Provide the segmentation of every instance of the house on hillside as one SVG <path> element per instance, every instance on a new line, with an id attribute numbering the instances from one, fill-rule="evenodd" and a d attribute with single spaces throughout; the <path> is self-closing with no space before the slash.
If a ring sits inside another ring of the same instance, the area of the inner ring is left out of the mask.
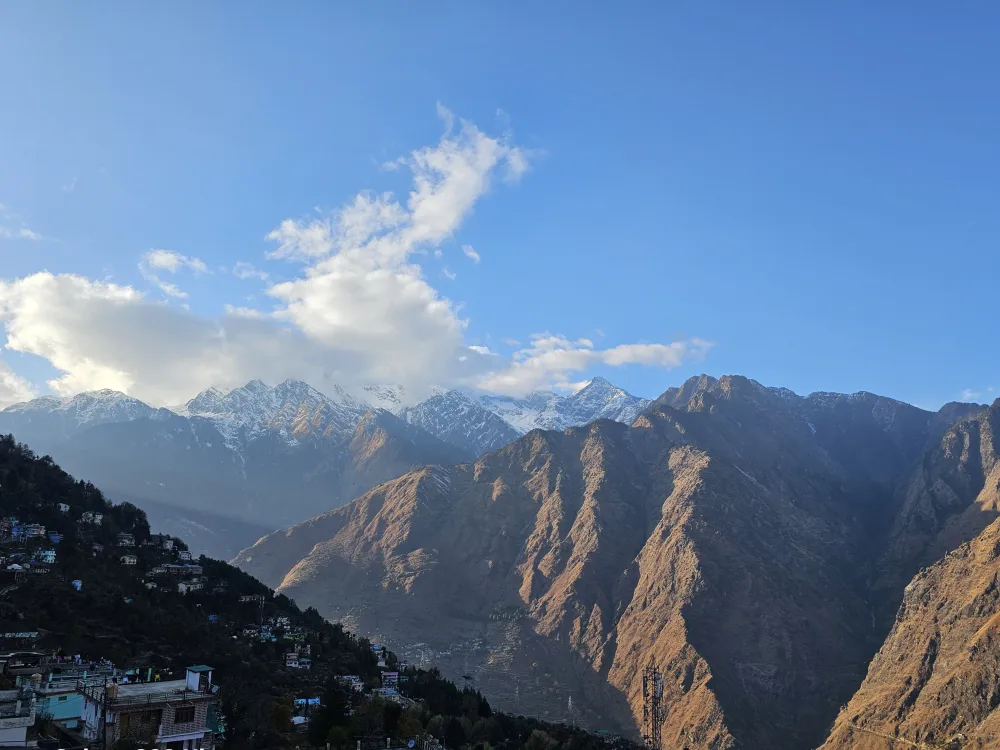
<path id="1" fill-rule="evenodd" d="M 39 524 L 29 524 L 24 527 L 25 536 L 32 538 L 45 537 L 46 533 L 46 526 Z"/>
<path id="2" fill-rule="evenodd" d="M 97 525 L 101 524 L 103 520 L 103 514 L 89 511 L 85 511 L 81 516 L 81 522 Z"/>
<path id="3" fill-rule="evenodd" d="M 63 537 L 62 533 L 54 532 L 49 532 L 48 537 L 49 541 L 54 544 L 58 544 L 62 541 Z"/>
<path id="4" fill-rule="evenodd" d="M 199 580 L 194 580 L 182 581 L 178 583 L 178 592 L 184 594 L 202 590 L 204 588 L 204 584 Z"/>
<path id="5" fill-rule="evenodd" d="M 70 728 L 76 728 L 82 714 L 84 706 L 83 695 L 77 689 L 83 684 L 101 684 L 116 673 L 113 666 L 97 664 L 64 664 L 44 669 L 34 675 L 18 677 L 18 685 L 31 687 L 36 697 L 36 712 L 50 716 L 52 720 Z"/>
<path id="6" fill-rule="evenodd" d="M 192 552 L 185 550 L 178 552 L 178 559 L 182 561 L 192 561 Z"/>
<path id="7" fill-rule="evenodd" d="M 67 514 L 70 510 L 70 506 L 65 503 L 59 503 L 58 508 L 59 512 L 63 514 Z"/>
<path id="8" fill-rule="evenodd" d="M 56 561 L 56 551 L 53 549 L 47 549 L 43 550 L 39 550 L 36 552 L 34 557 L 36 562 L 46 564 L 54 564 Z"/>
<path id="9" fill-rule="evenodd" d="M 92 546 L 93 552 L 95 556 L 104 552 L 104 545 L 99 543 L 94 543 Z"/>
<path id="10" fill-rule="evenodd" d="M 27 729 L 35 723 L 36 703 L 34 694 L 29 688 L 22 688 L 10 690 L 0 690 L 0 747 L 27 747 Z"/>
<path id="11" fill-rule="evenodd" d="M 118 534 L 117 539 L 117 547 L 135 547 L 135 540 L 132 534 L 123 532 Z"/>
<path id="12" fill-rule="evenodd" d="M 174 550 L 174 540 L 169 537 L 162 537 L 162 548 L 165 550 Z"/>
<path id="13" fill-rule="evenodd" d="M 347 686 L 356 692 L 364 692 L 364 683 L 360 676 L 354 675 L 347 675 L 345 676 L 339 676 L 335 678 L 338 681 Z"/>
<path id="14" fill-rule="evenodd" d="M 105 747 L 110 747 L 123 738 L 139 738 L 161 748 L 201 748 L 211 750 L 215 747 L 214 728 L 219 697 L 217 687 L 212 684 L 212 668 L 204 665 L 187 668 L 185 679 L 131 684 L 88 685 L 79 688 L 85 700 L 82 718 L 84 736 L 89 742 L 103 741 Z"/>
<path id="15" fill-rule="evenodd" d="M 138 560 L 137 556 L 130 554 L 125 555 L 121 556 L 120 560 L 123 565 L 128 566 L 133 566 L 137 564 Z"/>

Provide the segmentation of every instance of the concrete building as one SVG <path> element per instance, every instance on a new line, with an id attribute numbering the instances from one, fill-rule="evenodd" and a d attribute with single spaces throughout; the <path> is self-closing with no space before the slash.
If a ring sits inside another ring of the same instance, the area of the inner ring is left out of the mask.
<path id="1" fill-rule="evenodd" d="M 216 687 L 211 683 L 212 669 L 204 664 L 187 668 L 185 679 L 142 683 L 81 686 L 80 690 L 84 696 L 83 732 L 86 739 L 98 747 L 108 748 L 120 739 L 133 738 L 161 750 L 212 750 L 214 743 L 213 727 L 218 697 Z"/>
<path id="2" fill-rule="evenodd" d="M 29 689 L 19 688 L 12 690 L 0 690 L 0 747 L 13 746 L 26 746 L 27 728 L 33 725 L 35 721 L 36 705 L 34 693 Z"/>
<path id="3" fill-rule="evenodd" d="M 70 729 L 76 729 L 84 712 L 84 696 L 78 689 L 81 684 L 96 685 L 115 675 L 112 667 L 97 665 L 59 665 L 58 672 L 52 671 L 44 675 L 36 674 L 29 678 L 23 678 L 18 682 L 23 686 L 31 686 L 36 698 L 36 713 L 50 716 L 55 721 Z"/>
<path id="4" fill-rule="evenodd" d="M 137 556 L 129 554 L 125 554 L 120 559 L 122 564 L 128 566 L 133 566 L 137 564 L 138 560 Z"/>

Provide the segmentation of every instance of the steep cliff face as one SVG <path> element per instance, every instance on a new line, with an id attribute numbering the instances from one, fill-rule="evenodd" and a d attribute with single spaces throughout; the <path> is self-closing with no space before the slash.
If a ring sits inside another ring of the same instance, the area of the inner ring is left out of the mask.
<path id="1" fill-rule="evenodd" d="M 664 748 L 798 748 L 818 746 L 840 707 L 857 687 L 882 636 L 868 589 L 880 543 L 893 523 L 894 492 L 937 428 L 935 415 L 872 394 L 798 396 L 736 377 L 696 381 L 663 398 L 628 426 L 602 421 L 561 433 L 536 431 L 471 465 L 420 469 L 375 488 L 348 506 L 261 540 L 238 557 L 239 565 L 298 600 L 384 639 L 414 659 L 427 652 L 451 674 L 470 677 L 503 707 L 637 733 L 641 718 L 642 667 L 655 660 L 665 673 Z"/>
<path id="2" fill-rule="evenodd" d="M 1000 748 L 1000 519 L 991 523 L 974 541 L 963 545 L 920 573 L 907 587 L 892 631 L 870 665 L 863 684 L 840 714 L 822 750 L 881 750 L 889 745 L 886 737 L 902 738 L 912 743 L 926 742 L 928 747 Z"/>
<path id="3" fill-rule="evenodd" d="M 953 425 L 933 448 L 925 453 L 898 491 L 895 504 L 898 509 L 879 566 L 879 577 L 876 587 L 884 604 L 894 609 L 899 600 L 896 594 L 918 569 L 933 562 L 949 551 L 974 538 L 1000 515 L 1000 443 L 997 438 L 1000 425 L 1000 401 Z"/>

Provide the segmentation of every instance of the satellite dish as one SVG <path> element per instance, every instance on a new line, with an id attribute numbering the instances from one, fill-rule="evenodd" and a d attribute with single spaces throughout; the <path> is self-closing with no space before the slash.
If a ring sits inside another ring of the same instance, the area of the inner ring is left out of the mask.
<path id="1" fill-rule="evenodd" d="M 410 739 L 408 742 L 407 747 L 409 748 L 413 748 L 415 745 L 415 741 L 414 739 Z"/>

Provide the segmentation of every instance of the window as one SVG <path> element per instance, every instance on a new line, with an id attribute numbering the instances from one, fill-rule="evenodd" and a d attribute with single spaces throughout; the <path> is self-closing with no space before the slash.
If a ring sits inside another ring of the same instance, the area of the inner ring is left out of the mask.
<path id="1" fill-rule="evenodd" d="M 63 695 L 58 697 L 58 702 L 68 701 L 68 696 Z"/>
<path id="2" fill-rule="evenodd" d="M 174 722 L 180 724 L 193 722 L 195 718 L 195 706 L 179 707 L 175 711 L 175 717 Z"/>

